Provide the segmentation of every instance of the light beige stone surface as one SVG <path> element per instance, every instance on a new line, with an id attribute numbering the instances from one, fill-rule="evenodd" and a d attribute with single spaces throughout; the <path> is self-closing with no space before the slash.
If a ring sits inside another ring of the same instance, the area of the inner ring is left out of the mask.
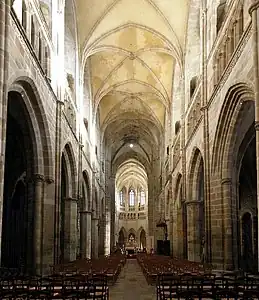
<path id="1" fill-rule="evenodd" d="M 135 259 L 129 259 L 126 263 L 115 285 L 110 288 L 110 300 L 129 300 L 133 299 L 146 300 L 156 300 L 156 291 L 155 286 L 148 285 L 139 265 Z"/>

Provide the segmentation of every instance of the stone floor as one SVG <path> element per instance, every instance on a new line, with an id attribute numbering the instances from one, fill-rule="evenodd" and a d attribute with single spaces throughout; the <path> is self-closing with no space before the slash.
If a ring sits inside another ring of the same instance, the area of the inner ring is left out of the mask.
<path id="1" fill-rule="evenodd" d="M 156 300 L 156 293 L 155 286 L 148 285 L 139 265 L 135 259 L 129 259 L 122 270 L 120 275 L 115 285 L 110 288 L 110 300 Z"/>

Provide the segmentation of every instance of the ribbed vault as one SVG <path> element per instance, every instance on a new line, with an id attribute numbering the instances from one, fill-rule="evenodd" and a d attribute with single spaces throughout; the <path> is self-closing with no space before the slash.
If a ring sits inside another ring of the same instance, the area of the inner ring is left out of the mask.
<path id="1" fill-rule="evenodd" d="M 124 186 L 132 186 L 136 187 L 138 186 L 143 188 L 147 191 L 147 174 L 145 170 L 145 168 L 141 163 L 134 159 L 129 159 L 120 165 L 116 174 L 115 185 L 116 183 L 117 190 L 121 190 Z"/>
<path id="2" fill-rule="evenodd" d="M 183 51 L 188 13 L 188 0 L 108 0 L 104 1 L 84 0 L 76 0 L 78 31 L 78 42 L 84 70 L 89 74 L 92 101 L 94 108 L 94 113 L 99 113 L 100 127 L 102 132 L 113 147 L 114 153 L 119 149 L 126 138 L 133 138 L 138 141 L 143 140 L 143 144 L 150 144 L 145 149 L 146 154 L 150 153 L 152 146 L 161 144 L 161 138 L 164 131 L 166 113 L 170 110 L 174 69 L 176 62 L 182 66 Z"/>

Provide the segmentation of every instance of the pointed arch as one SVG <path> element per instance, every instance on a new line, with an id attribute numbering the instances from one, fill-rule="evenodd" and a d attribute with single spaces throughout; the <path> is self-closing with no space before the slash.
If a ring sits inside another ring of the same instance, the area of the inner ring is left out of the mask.
<path id="1" fill-rule="evenodd" d="M 195 147 L 192 152 L 192 154 L 190 162 L 188 176 L 189 188 L 187 192 L 189 200 L 192 201 L 196 201 L 198 200 L 199 186 L 199 178 L 201 171 L 202 173 L 203 165 L 203 160 L 201 152 L 197 147 Z"/>
<path id="2" fill-rule="evenodd" d="M 254 110 L 254 94 L 252 89 L 245 83 L 239 83 L 229 88 L 226 94 L 224 103 L 220 113 L 214 141 L 213 149 L 212 154 L 212 173 L 219 172 L 222 178 L 231 178 L 231 174 L 229 174 L 229 170 L 231 170 L 231 164 L 233 163 L 232 156 L 233 150 L 235 146 L 236 142 L 239 137 L 236 135 L 237 127 L 241 126 L 242 120 L 244 121 L 246 112 L 250 110 Z M 254 118 L 250 119 L 250 123 L 254 121 Z M 249 123 L 249 120 L 246 121 Z"/>
<path id="3" fill-rule="evenodd" d="M 178 207 L 181 207 L 181 200 L 182 200 L 180 196 L 182 184 L 182 174 L 180 173 L 178 173 L 176 179 L 175 184 L 173 189 L 174 197 L 174 203 L 176 203 Z"/>
<path id="4" fill-rule="evenodd" d="M 32 136 L 32 140 L 35 151 L 35 155 L 38 159 L 38 162 L 36 162 L 36 166 L 35 173 L 45 175 L 46 179 L 52 181 L 54 177 L 54 159 L 52 145 L 50 135 L 49 125 L 44 108 L 43 101 L 37 89 L 33 79 L 27 76 L 17 76 L 17 74 L 8 79 L 9 83 L 8 92 L 15 92 L 21 95 L 26 112 L 29 117 L 27 121 L 31 123 L 30 127 Z M 43 160 L 41 160 L 38 158 L 43 158 Z"/>
<path id="5" fill-rule="evenodd" d="M 131 234 L 132 234 L 136 240 L 137 236 L 137 234 L 135 229 L 134 228 L 130 228 L 128 231 L 128 236 L 127 237 L 128 239 Z"/>
<path id="6" fill-rule="evenodd" d="M 120 231 L 122 231 L 126 239 L 127 237 L 127 232 L 124 226 L 123 225 L 120 229 Z"/>
<path id="7" fill-rule="evenodd" d="M 65 172 L 66 178 L 67 183 L 66 192 L 67 197 L 76 198 L 77 193 L 76 190 L 77 170 L 75 157 L 72 146 L 70 142 L 68 142 L 65 146 L 62 155 L 64 163 Z"/>

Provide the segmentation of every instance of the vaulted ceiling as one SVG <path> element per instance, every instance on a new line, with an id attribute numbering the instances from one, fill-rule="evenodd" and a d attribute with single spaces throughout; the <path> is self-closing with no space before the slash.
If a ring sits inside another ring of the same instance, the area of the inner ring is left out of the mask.
<path id="1" fill-rule="evenodd" d="M 174 69 L 176 63 L 182 64 L 188 11 L 188 0 L 76 0 L 76 4 L 78 28 L 78 39 L 81 57 L 90 74 L 91 97 L 95 107 L 95 111 L 99 113 L 101 130 L 108 136 L 112 144 L 118 142 L 117 148 L 121 146 L 120 142 L 126 138 L 134 138 L 138 141 L 142 138 L 150 143 L 150 147 L 154 144 L 159 144 L 164 131 L 166 111 L 169 111 L 172 99 L 172 92 Z M 114 151 L 118 151 L 115 146 Z M 147 154 L 150 149 L 146 149 Z"/>
<path id="2" fill-rule="evenodd" d="M 147 190 L 148 187 L 147 182 L 147 174 L 143 165 L 136 160 L 134 159 L 130 159 L 128 160 L 127 160 L 119 166 L 116 176 L 116 178 L 115 182 L 117 190 L 121 190 L 124 187 L 130 188 L 131 186 L 135 188 L 141 187 L 146 190 Z"/>

